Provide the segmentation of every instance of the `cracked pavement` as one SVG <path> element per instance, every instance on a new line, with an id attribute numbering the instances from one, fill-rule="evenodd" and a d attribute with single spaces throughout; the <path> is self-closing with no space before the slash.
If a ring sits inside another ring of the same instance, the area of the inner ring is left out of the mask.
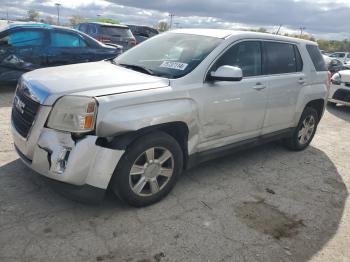
<path id="1" fill-rule="evenodd" d="M 288 151 L 277 143 L 268 144 L 223 158 L 205 163 L 183 174 L 172 193 L 162 201 L 150 207 L 136 209 L 123 204 L 110 193 L 99 206 L 84 205 L 65 198 L 58 194 L 39 176 L 24 166 L 14 151 L 9 128 L 11 105 L 14 88 L 1 88 L 0 97 L 0 261 L 133 261 L 137 262 L 166 261 L 316 261 L 350 261 L 350 205 L 348 199 L 348 189 L 350 185 L 350 107 L 328 108 L 311 145 L 306 151 L 296 153 Z"/>

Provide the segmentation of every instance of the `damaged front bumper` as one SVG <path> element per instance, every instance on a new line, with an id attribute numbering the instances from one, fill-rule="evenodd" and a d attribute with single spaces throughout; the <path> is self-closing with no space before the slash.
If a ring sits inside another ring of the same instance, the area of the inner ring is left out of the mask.
<path id="1" fill-rule="evenodd" d="M 84 202 L 97 202 L 103 198 L 106 190 L 112 177 L 114 170 L 124 151 L 106 148 L 96 145 L 97 136 L 88 135 L 78 140 L 73 140 L 70 133 L 57 131 L 43 127 L 39 135 L 34 130 L 28 139 L 23 138 L 12 125 L 12 132 L 16 149 L 23 162 L 32 169 L 42 175 L 50 179 L 54 187 L 64 194 Z M 36 143 L 30 138 L 35 135 L 38 137 Z"/>

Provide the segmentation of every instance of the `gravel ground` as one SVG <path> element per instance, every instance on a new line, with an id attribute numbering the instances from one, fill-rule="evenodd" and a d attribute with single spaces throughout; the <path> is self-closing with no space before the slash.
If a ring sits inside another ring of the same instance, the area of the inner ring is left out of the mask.
<path id="1" fill-rule="evenodd" d="M 350 204 L 348 200 L 348 189 L 350 185 L 350 107 L 328 108 L 311 145 L 307 150 L 297 153 L 288 151 L 276 143 L 266 145 L 203 164 L 185 173 L 171 194 L 161 202 L 150 207 L 137 209 L 123 205 L 110 193 L 99 206 L 83 205 L 64 198 L 51 189 L 41 177 L 24 166 L 15 154 L 9 129 L 11 100 L 14 88 L 1 88 L 0 97 L 0 261 L 133 261 L 137 262 L 164 261 L 311 261 L 350 261 Z"/>

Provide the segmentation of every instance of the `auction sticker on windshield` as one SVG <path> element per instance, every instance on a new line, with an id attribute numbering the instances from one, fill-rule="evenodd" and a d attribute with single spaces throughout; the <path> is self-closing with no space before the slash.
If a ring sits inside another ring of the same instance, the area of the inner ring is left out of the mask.
<path id="1" fill-rule="evenodd" d="M 185 70 L 188 65 L 189 64 L 179 62 L 165 61 L 159 66 L 162 67 L 172 69 L 181 70 L 181 71 Z"/>

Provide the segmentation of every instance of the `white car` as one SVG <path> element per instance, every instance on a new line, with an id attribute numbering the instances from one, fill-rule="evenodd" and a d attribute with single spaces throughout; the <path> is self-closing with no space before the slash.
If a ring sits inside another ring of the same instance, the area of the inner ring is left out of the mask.
<path id="1" fill-rule="evenodd" d="M 350 70 L 343 70 L 333 75 L 331 82 L 331 83 L 328 102 L 332 105 L 339 104 L 350 106 Z"/>
<path id="2" fill-rule="evenodd" d="M 336 52 L 329 55 L 329 57 L 338 59 L 339 60 L 344 64 L 347 65 L 345 64 L 350 64 L 350 52 Z"/>

